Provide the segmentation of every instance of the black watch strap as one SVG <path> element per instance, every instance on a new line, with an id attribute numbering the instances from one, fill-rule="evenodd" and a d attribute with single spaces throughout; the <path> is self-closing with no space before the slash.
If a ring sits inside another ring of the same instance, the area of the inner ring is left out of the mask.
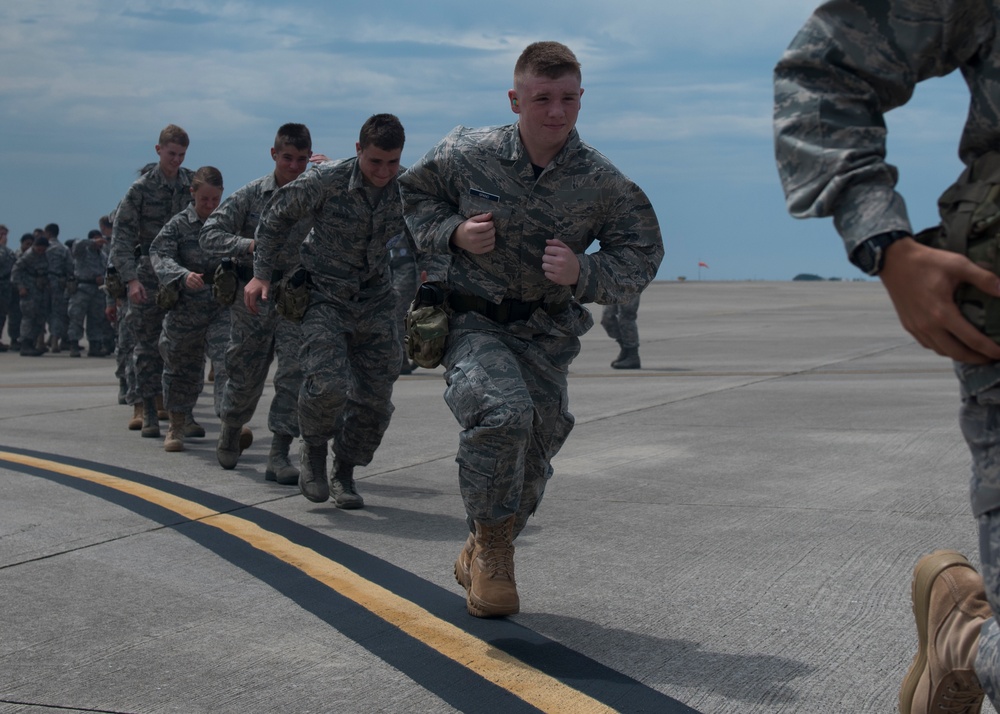
<path id="1" fill-rule="evenodd" d="M 854 249 L 849 258 L 850 262 L 863 272 L 871 276 L 879 275 L 884 266 L 885 252 L 888 247 L 897 241 L 912 236 L 910 232 L 902 230 L 897 230 L 875 235 L 865 240 Z"/>

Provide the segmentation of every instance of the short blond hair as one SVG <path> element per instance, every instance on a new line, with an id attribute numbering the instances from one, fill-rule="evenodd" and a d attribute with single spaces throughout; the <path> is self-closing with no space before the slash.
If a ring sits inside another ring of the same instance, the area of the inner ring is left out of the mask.
<path id="1" fill-rule="evenodd" d="M 189 137 L 186 131 L 174 124 L 168 124 L 160 133 L 158 143 L 159 146 L 165 146 L 171 143 L 175 143 L 187 148 L 189 145 Z"/>
<path id="2" fill-rule="evenodd" d="M 561 43 L 553 41 L 543 41 L 530 44 L 522 52 L 515 65 L 514 72 L 515 86 L 521 78 L 528 76 L 540 76 L 552 79 L 557 79 L 569 73 L 574 74 L 578 80 L 582 78 L 580 64 L 575 55 L 569 48 Z"/>

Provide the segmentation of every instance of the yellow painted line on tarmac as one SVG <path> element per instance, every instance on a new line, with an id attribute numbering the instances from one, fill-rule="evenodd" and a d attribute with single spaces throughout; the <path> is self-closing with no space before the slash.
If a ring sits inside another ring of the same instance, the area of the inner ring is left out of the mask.
<path id="1" fill-rule="evenodd" d="M 0 459 L 85 480 L 129 494 L 172 511 L 189 519 L 215 527 L 287 563 L 346 597 L 452 660 L 544 712 L 611 712 L 615 710 L 524 663 L 453 625 L 434 616 L 426 610 L 306 547 L 300 546 L 245 519 L 221 513 L 157 489 L 96 471 L 0 450 Z"/>

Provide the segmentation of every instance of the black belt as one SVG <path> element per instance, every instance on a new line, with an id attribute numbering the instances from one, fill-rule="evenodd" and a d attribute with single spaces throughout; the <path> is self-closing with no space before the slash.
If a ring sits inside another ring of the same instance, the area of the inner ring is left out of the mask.
<path id="1" fill-rule="evenodd" d="M 542 300 L 524 301 L 513 299 L 504 299 L 498 305 L 480 297 L 471 295 L 452 293 L 449 297 L 449 305 L 457 312 L 475 311 L 498 323 L 505 324 L 516 321 L 527 320 L 537 309 L 541 309 L 553 316 L 563 312 L 569 307 L 570 302 L 548 303 Z"/>

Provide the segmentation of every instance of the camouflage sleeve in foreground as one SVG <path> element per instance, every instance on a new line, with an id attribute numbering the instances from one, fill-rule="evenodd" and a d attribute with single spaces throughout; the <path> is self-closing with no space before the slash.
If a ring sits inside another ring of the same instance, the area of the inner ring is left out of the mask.
<path id="1" fill-rule="evenodd" d="M 262 184 L 267 177 L 246 184 L 228 197 L 206 220 L 199 239 L 203 249 L 217 256 L 233 258 L 250 255 L 250 248 L 261 210 L 266 199 Z"/>
<path id="2" fill-rule="evenodd" d="M 820 7 L 803 27 L 775 67 L 774 128 L 778 168 L 791 214 L 798 218 L 832 216 L 849 252 L 868 237 L 892 230 L 912 231 L 903 198 L 896 192 L 897 169 L 885 161 L 886 130 L 883 113 L 908 102 L 918 82 L 933 76 L 944 76 L 970 60 L 993 34 L 994 16 L 987 0 L 944 0 L 932 3 L 921 0 L 888 0 L 878 3 L 855 0 L 835 0 Z"/>
<path id="3" fill-rule="evenodd" d="M 150 247 L 150 260 L 160 283 L 166 285 L 184 280 L 190 271 L 178 262 L 181 241 L 188 237 L 197 237 L 202 226 L 192 205 L 172 218 L 167 223 L 159 232 Z"/>
<path id="4" fill-rule="evenodd" d="M 618 302 L 641 292 L 654 277 L 665 252 L 657 218 L 647 195 L 601 154 L 582 142 L 574 130 L 562 151 L 536 180 L 515 125 L 482 129 L 457 128 L 400 178 L 405 220 L 421 252 L 452 257 L 447 279 L 452 288 L 498 302 L 505 298 L 559 302 L 575 297 L 583 302 Z M 491 212 L 497 234 L 496 248 L 480 256 L 451 248 L 450 240 L 455 228 L 472 215 Z M 545 277 L 541 263 L 548 238 L 561 239 L 580 259 L 580 279 L 574 288 L 557 285 Z M 601 249 L 587 255 L 586 251 L 596 240 Z"/>
<path id="5" fill-rule="evenodd" d="M 112 233 L 112 248 L 111 259 L 123 281 L 127 282 L 138 278 L 139 260 L 134 256 L 137 245 L 147 252 L 153 240 L 166 222 L 192 202 L 190 187 L 192 172 L 182 167 L 173 182 L 167 182 L 158 168 L 149 171 L 134 182 L 116 209 Z"/>
<path id="6" fill-rule="evenodd" d="M 294 229 L 300 222 L 310 218 L 316 205 L 322 200 L 324 187 L 318 170 L 309 170 L 274 192 L 262 211 L 255 235 L 254 266 L 254 276 L 259 279 L 270 281 L 273 269 L 281 267 L 281 256 L 285 254 L 288 243 L 293 240 L 300 244 L 302 237 Z"/>

